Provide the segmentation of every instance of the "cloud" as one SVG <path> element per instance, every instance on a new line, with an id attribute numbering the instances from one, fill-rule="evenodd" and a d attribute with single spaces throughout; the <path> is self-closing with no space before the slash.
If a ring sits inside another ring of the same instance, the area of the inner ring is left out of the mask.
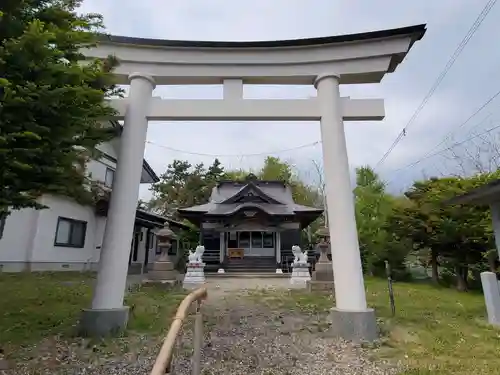
<path id="1" fill-rule="evenodd" d="M 375 165 L 410 118 L 442 70 L 451 55 L 485 4 L 468 0 L 443 0 L 432 2 L 412 2 L 393 0 L 237 0 L 168 0 L 121 0 L 119 6 L 112 0 L 85 0 L 82 10 L 102 13 L 109 32 L 122 35 L 169 39 L 200 40 L 258 40 L 289 39 L 350 33 L 427 23 L 428 31 L 424 39 L 416 44 L 405 60 L 394 73 L 386 76 L 381 84 L 341 87 L 342 94 L 357 98 L 385 98 L 387 119 L 376 123 L 345 123 L 351 168 L 365 164 Z M 499 6 L 491 12 L 432 98 L 409 130 L 406 139 L 396 148 L 380 171 L 385 178 L 393 180 L 393 186 L 396 190 L 421 173 L 419 169 L 413 169 L 402 177 L 390 171 L 412 162 L 438 142 L 440 138 L 477 108 L 497 89 L 495 84 L 500 78 L 500 50 L 492 50 L 492 37 L 500 33 L 500 23 L 495 21 L 500 14 Z M 320 139 L 319 125 L 315 123 L 255 123 L 251 122 L 205 123 L 151 123 L 149 129 L 145 156 L 156 171 L 161 174 L 174 158 L 186 159 L 193 163 L 203 162 L 210 163 L 214 158 L 197 154 L 247 154 L 287 149 L 313 142 Z M 256 98 L 300 98 L 314 95 L 313 87 L 245 87 L 245 96 Z M 221 87 L 159 87 L 154 94 L 172 98 L 221 98 Z M 321 160 L 321 146 L 312 146 L 278 155 L 294 162 L 304 175 L 310 173 L 312 160 Z M 264 157 L 220 157 L 229 169 L 258 167 Z M 173 151 L 167 147 L 190 151 L 194 154 Z M 142 187 L 141 196 L 148 196 L 147 187 Z"/>

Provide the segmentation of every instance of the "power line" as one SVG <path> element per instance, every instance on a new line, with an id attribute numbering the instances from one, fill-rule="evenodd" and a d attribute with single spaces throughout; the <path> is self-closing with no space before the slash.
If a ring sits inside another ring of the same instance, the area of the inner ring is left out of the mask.
<path id="1" fill-rule="evenodd" d="M 464 121 L 458 126 L 456 128 L 452 128 L 442 139 L 441 141 L 426 153 L 423 157 L 425 158 L 425 157 L 447 141 L 451 136 L 451 135 L 464 126 L 473 118 L 478 114 L 486 107 L 496 98 L 500 95 L 500 90 L 499 90 L 492 96 L 482 105 L 475 111 Z M 471 130 L 480 125 L 483 122 L 481 122 L 471 129 Z"/>
<path id="2" fill-rule="evenodd" d="M 434 153 L 430 154 L 427 155 L 421 158 L 416 161 L 405 166 L 397 169 L 393 171 L 395 173 L 412 167 L 420 163 L 425 160 L 443 153 L 444 152 L 451 150 L 455 147 L 459 145 L 463 144 L 473 139 L 492 132 L 494 130 L 500 128 L 500 125 L 497 125 L 497 126 L 490 128 L 482 133 L 476 134 L 461 141 L 454 143 L 448 147 Z M 395 179 L 393 178 L 392 177 L 391 181 Z"/>
<path id="3" fill-rule="evenodd" d="M 431 88 L 406 124 L 388 149 L 376 165 L 375 168 L 379 167 L 385 161 L 402 139 L 406 136 L 408 128 L 413 124 L 420 113 L 425 107 L 447 74 L 458 58 L 482 23 L 498 0 L 489 0 L 477 18 L 450 58 L 442 71 L 434 83 Z"/>
<path id="4" fill-rule="evenodd" d="M 178 149 L 171 147 L 155 143 L 155 142 L 149 141 L 145 142 L 168 150 L 180 153 L 191 155 L 211 157 L 217 158 L 218 157 L 237 157 L 241 158 L 245 157 L 262 156 L 278 154 L 293 151 L 310 147 L 315 146 L 321 143 L 321 141 L 314 141 L 316 142 L 306 144 L 291 148 L 272 151 L 266 152 L 255 153 L 245 154 L 212 154 L 206 153 L 194 152 Z"/>

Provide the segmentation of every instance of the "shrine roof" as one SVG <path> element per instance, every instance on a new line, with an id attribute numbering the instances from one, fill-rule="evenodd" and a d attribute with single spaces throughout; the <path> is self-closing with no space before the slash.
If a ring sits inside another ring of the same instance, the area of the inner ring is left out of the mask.
<path id="1" fill-rule="evenodd" d="M 184 208 L 178 210 L 180 214 L 190 214 L 224 216 L 231 215 L 243 209 L 259 209 L 270 215 L 291 216 L 301 213 L 321 214 L 323 210 L 319 208 L 309 207 L 294 203 L 291 188 L 287 185 L 280 181 L 269 181 L 253 180 L 244 182 L 228 181 L 223 181 L 213 188 L 209 202 L 205 204 Z"/>

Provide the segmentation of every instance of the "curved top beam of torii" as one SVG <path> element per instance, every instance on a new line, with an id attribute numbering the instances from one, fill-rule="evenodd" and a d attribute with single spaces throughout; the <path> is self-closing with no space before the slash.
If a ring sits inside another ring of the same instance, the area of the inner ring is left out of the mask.
<path id="1" fill-rule="evenodd" d="M 151 102 L 148 120 L 204 121 L 208 120 L 231 121 L 257 120 L 264 121 L 302 121 L 319 120 L 321 116 L 316 98 L 297 100 L 243 100 L 243 84 L 279 84 L 312 85 L 319 76 L 332 73 L 339 77 L 339 84 L 378 83 L 387 72 L 393 72 L 402 61 L 414 43 L 422 38 L 426 31 L 425 24 L 408 27 L 339 36 L 279 41 L 245 41 L 241 42 L 209 41 L 179 41 L 103 35 L 98 45 L 83 52 L 89 57 L 104 58 L 112 54 L 119 59 L 120 64 L 115 71 L 119 84 L 128 84 L 130 74 L 138 73 L 151 77 L 157 85 L 224 84 L 224 100 L 163 100 L 155 97 Z M 383 99 L 356 99 L 342 98 L 343 119 L 347 121 L 380 120 L 385 116 Z M 112 101 L 119 114 L 115 119 L 122 119 L 127 105 L 126 99 Z"/>
<path id="2" fill-rule="evenodd" d="M 386 72 L 393 72 L 406 55 L 413 44 L 422 38 L 425 32 L 425 25 L 417 25 L 409 27 L 338 36 L 280 41 L 250 41 L 246 42 L 202 41 L 180 41 L 114 36 L 102 36 L 99 46 L 86 51 L 87 56 L 104 58 L 109 55 L 116 55 L 121 63 L 116 72 L 120 84 L 127 84 L 129 74 L 136 72 L 147 73 L 154 79 L 157 85 L 220 84 L 224 78 L 241 78 L 245 84 L 299 84 L 311 85 L 317 76 L 329 72 L 334 72 L 341 76 L 341 84 L 367 83 L 379 83 Z"/>

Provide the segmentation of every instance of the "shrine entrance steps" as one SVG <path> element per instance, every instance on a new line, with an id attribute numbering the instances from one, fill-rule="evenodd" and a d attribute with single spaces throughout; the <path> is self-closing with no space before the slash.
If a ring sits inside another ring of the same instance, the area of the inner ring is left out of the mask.
<path id="1" fill-rule="evenodd" d="M 205 273 L 205 277 L 210 280 L 217 279 L 266 279 L 266 280 L 273 279 L 289 279 L 291 274 L 278 274 L 268 271 L 270 272 L 227 272 L 223 274 L 215 273 Z"/>
<path id="2" fill-rule="evenodd" d="M 242 273 L 266 273 L 275 274 L 276 268 L 276 257 L 245 257 L 241 259 L 228 259 L 225 268 L 225 272 L 229 274 Z"/>

